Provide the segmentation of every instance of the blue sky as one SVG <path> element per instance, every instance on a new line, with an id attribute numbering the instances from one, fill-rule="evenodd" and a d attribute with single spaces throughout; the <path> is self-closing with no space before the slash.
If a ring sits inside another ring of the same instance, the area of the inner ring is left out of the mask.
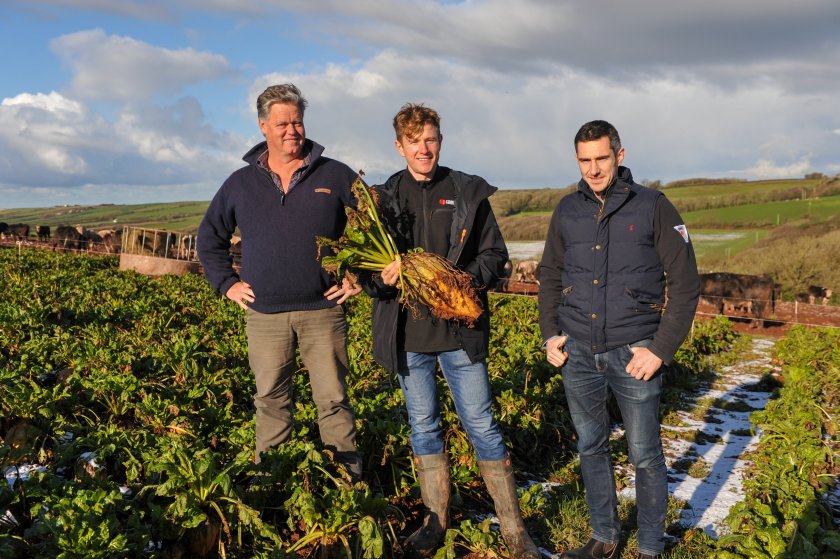
<path id="1" fill-rule="evenodd" d="M 296 82 L 311 104 L 305 116 L 308 136 L 326 146 L 327 154 L 365 171 L 370 182 L 382 181 L 404 163 L 394 149 L 390 119 L 405 101 L 424 102 L 442 113 L 442 164 L 480 175 L 501 188 L 562 187 L 578 180 L 571 138 L 582 123 L 601 117 L 618 127 L 626 150 L 625 162 L 639 179 L 668 181 L 688 177 L 790 178 L 813 172 L 840 173 L 840 4 L 834 0 L 744 0 L 736 3 L 712 0 L 690 4 L 643 0 L 628 2 L 552 0 L 468 0 L 463 2 L 347 0 L 0 0 L 0 208 L 209 199 L 259 137 L 253 105 L 257 94 L 270 83 Z"/>

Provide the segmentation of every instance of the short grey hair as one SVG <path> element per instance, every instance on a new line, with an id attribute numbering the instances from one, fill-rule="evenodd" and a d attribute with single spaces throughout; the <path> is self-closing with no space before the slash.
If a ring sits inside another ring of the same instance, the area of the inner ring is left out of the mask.
<path id="1" fill-rule="evenodd" d="M 256 102 L 258 115 L 259 120 L 266 120 L 270 113 L 271 107 L 275 104 L 291 104 L 296 105 L 300 111 L 301 115 L 303 115 L 308 103 L 298 88 L 292 84 L 271 85 L 259 95 Z"/>

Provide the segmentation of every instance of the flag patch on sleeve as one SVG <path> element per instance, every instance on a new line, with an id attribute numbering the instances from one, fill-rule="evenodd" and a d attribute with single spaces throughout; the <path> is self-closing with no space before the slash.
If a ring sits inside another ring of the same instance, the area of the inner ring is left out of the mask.
<path id="1" fill-rule="evenodd" d="M 684 240 L 686 244 L 690 242 L 689 234 L 687 228 L 684 224 L 682 224 L 674 226 L 674 228 L 681 236 Z"/>

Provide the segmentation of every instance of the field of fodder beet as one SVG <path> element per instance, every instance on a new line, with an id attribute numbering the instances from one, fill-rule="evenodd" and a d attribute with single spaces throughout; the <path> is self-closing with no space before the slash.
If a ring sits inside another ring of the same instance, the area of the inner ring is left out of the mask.
<path id="1" fill-rule="evenodd" d="M 253 380 L 248 367 L 243 312 L 211 291 L 200 275 L 150 277 L 118 270 L 116 259 L 0 248 L 0 459 L 6 482 L 0 486 L 0 556 L 6 558 L 105 557 L 394 557 L 402 555 L 401 540 L 420 523 L 419 492 L 412 463 L 407 418 L 399 385 L 371 359 L 370 300 L 359 295 L 348 306 L 351 399 L 357 416 L 360 449 L 364 452 L 365 480 L 352 486 L 346 470 L 332 462 L 317 438 L 317 416 L 304 370 L 295 377 L 295 441 L 267 454 L 259 466 L 253 463 Z M 571 428 L 560 373 L 546 364 L 539 336 L 535 300 L 524 297 L 492 295 L 493 327 L 489 364 L 497 411 L 522 488 L 520 502 L 530 532 L 542 549 L 553 552 L 578 544 L 586 535 L 586 520 Z M 466 437 L 447 394 L 442 401 L 454 492 L 452 527 L 442 552 L 446 556 L 505 556 L 507 549 L 487 513 L 493 511 Z M 733 336 L 724 321 L 701 323 L 681 350 L 663 406 L 681 406 L 685 390 L 709 371 L 709 355 L 727 349 Z M 677 539 L 672 557 L 702 557 L 710 543 L 675 524 L 668 528 Z M 627 462 L 625 451 L 617 444 L 613 459 Z M 629 530 L 631 509 L 621 509 Z M 634 545 L 631 534 L 625 555 L 630 558 Z"/>

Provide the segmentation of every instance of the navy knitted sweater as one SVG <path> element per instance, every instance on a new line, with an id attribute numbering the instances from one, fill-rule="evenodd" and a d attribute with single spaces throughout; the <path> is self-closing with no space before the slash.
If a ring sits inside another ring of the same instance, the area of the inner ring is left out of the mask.
<path id="1" fill-rule="evenodd" d="M 251 285 L 256 299 L 249 307 L 263 313 L 327 308 L 336 304 L 324 298 L 324 292 L 335 283 L 334 278 L 321 268 L 316 237 L 321 236 L 337 239 L 343 232 L 346 222 L 344 207 L 353 203 L 351 185 L 358 174 L 341 162 L 322 156 L 324 148 L 311 140 L 305 140 L 312 160 L 299 181 L 286 195 L 276 187 L 267 171 L 258 165 L 257 158 L 267 147 L 263 141 L 242 157 L 249 165 L 233 173 L 223 184 L 213 199 L 200 225 L 197 240 L 197 250 L 207 278 L 214 290 L 223 295 L 240 279 Z M 238 226 L 242 239 L 242 258 L 240 276 L 235 273 L 229 253 L 230 240 Z"/>

